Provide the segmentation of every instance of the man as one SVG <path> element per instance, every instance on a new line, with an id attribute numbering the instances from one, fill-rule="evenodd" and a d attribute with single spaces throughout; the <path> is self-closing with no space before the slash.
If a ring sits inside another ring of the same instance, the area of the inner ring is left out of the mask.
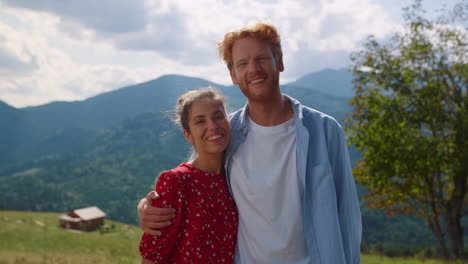
<path id="1" fill-rule="evenodd" d="M 231 115 L 231 142 L 226 154 L 225 169 L 230 191 L 236 202 L 239 213 L 238 237 L 236 253 L 236 263 L 289 263 L 293 264 L 314 263 L 360 263 L 361 216 L 346 144 L 341 127 L 333 118 L 302 105 L 295 99 L 281 94 L 279 83 L 280 72 L 284 70 L 280 38 L 275 26 L 263 23 L 258 23 L 234 32 L 227 33 L 223 41 L 219 43 L 219 53 L 227 64 L 233 83 L 239 87 L 248 100 L 246 106 Z M 156 234 L 155 229 L 166 227 L 174 213 L 162 208 L 151 207 L 148 201 L 156 195 L 150 194 L 139 202 L 139 213 L 143 230 Z"/>

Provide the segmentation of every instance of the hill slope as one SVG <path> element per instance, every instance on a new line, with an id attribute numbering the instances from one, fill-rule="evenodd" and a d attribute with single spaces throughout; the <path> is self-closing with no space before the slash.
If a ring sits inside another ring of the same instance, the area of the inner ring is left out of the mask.
<path id="1" fill-rule="evenodd" d="M 142 232 L 138 227 L 107 220 L 105 224 L 108 228 L 108 232 L 95 231 L 91 232 L 72 231 L 63 229 L 58 226 L 58 213 L 39 213 L 8 211 L 0 211 L 0 220 L 2 224 L 0 231 L 0 263 L 69 263 L 73 264 L 90 263 L 110 264 L 115 263 L 140 263 L 138 247 Z"/>
<path id="2" fill-rule="evenodd" d="M 218 85 L 202 79 L 177 75 L 166 75 L 154 80 L 105 93 L 96 96 L 82 101 L 68 102 L 54 102 L 39 106 L 16 109 L 4 103 L 0 103 L 0 124 L 4 124 L 8 129 L 0 132 L 0 144 L 5 147 L 0 154 L 0 166 L 8 164 L 34 160 L 41 157 L 69 152 L 74 148 L 88 143 L 100 133 L 117 125 L 124 120 L 149 111 L 163 111 L 172 110 L 179 95 L 189 90 L 212 85 L 218 88 L 231 99 L 230 103 L 237 107 L 245 101 L 237 88 Z"/>
<path id="3" fill-rule="evenodd" d="M 308 74 L 289 84 L 293 86 L 304 87 L 310 89 L 314 91 L 319 91 L 324 92 L 328 94 L 342 97 L 351 98 L 354 94 L 352 87 L 352 74 L 345 69 L 335 70 L 330 69 L 326 69 L 321 71 L 313 73 Z"/>
<path id="4" fill-rule="evenodd" d="M 138 251 L 138 247 L 142 232 L 138 227 L 108 220 L 104 223 L 108 227 L 107 232 L 94 231 L 90 232 L 82 232 L 62 229 L 58 227 L 58 214 L 54 213 L 9 211 L 0 211 L 0 220 L 2 224 L 0 231 L 0 263 L 5 264 L 23 263 L 36 264 L 79 264 L 88 263 L 111 264 L 117 263 L 122 264 L 134 264 L 141 263 Z M 374 255 L 361 255 L 361 263 L 366 264 L 388 264 L 392 263 L 409 264 L 429 263 L 434 264 L 441 264 L 445 262 L 437 260 L 420 260 L 408 258 L 390 258 Z"/>
<path id="5" fill-rule="evenodd" d="M 0 209 L 7 209 L 41 211 L 68 211 L 74 208 L 96 205 L 105 210 L 112 219 L 130 223 L 136 223 L 135 206 L 139 198 L 144 196 L 152 187 L 156 176 L 163 170 L 170 169 L 180 163 L 188 152 L 188 146 L 178 130 L 168 117 L 160 112 L 148 112 L 126 121 L 112 129 L 101 134 L 89 144 L 66 154 L 49 156 L 42 159 L 10 167 L 0 172 Z"/>

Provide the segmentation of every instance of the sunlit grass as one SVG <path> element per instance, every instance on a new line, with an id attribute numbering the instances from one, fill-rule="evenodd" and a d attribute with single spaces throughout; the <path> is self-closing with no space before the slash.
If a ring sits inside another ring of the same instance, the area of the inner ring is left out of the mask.
<path id="1" fill-rule="evenodd" d="M 38 213 L 7 211 L 0 211 L 0 264 L 7 263 L 101 263 L 139 263 L 138 245 L 142 234 L 141 230 L 137 227 L 107 220 L 106 225 L 114 227 L 109 233 L 102 233 L 98 231 L 85 232 L 60 229 L 58 214 L 52 213 Z"/>
<path id="2" fill-rule="evenodd" d="M 465 262 L 459 261 L 453 262 L 449 262 L 437 259 L 429 259 L 407 258 L 400 258 L 402 257 L 391 258 L 383 256 L 375 255 L 370 255 L 362 254 L 361 257 L 361 263 L 364 264 L 399 264 L 454 264 L 462 264 Z"/>

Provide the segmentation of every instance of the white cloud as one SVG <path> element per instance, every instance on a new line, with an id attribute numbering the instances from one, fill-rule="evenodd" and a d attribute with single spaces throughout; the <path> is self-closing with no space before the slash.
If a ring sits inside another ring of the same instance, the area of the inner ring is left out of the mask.
<path id="1" fill-rule="evenodd" d="M 58 30 L 60 20 L 57 16 L 12 8 L 2 11 L 11 16 L 15 16 L 19 26 L 15 29 L 4 23 L 0 23 L 0 37 L 2 41 L 0 45 L 0 99 L 16 106 L 34 105 L 54 100 L 79 100 L 106 91 L 117 88 L 123 85 L 145 80 L 147 78 L 138 77 L 138 72 L 126 67 L 118 65 L 76 63 L 69 54 L 58 48 L 57 42 L 64 41 Z M 83 49 L 94 48 L 87 44 L 81 44 L 75 40 L 76 47 Z"/>
<path id="2" fill-rule="evenodd" d="M 216 54 L 216 42 L 222 39 L 225 32 L 239 28 L 249 21 L 267 20 L 276 25 L 282 36 L 286 70 L 282 76 L 282 83 L 292 81 L 305 74 L 325 68 L 341 68 L 349 66 L 349 52 L 358 49 L 369 33 L 379 38 L 385 38 L 394 31 L 401 30 L 400 21 L 383 6 L 392 4 L 382 0 L 336 0 L 332 1 L 308 0 L 279 0 L 275 1 L 257 0 L 177 0 L 105 0 L 101 1 L 87 0 L 80 1 L 62 0 L 0 0 L 0 99 L 17 107 L 46 103 L 53 100 L 79 100 L 124 86 L 149 80 L 165 74 L 180 74 L 204 78 L 222 84 L 231 84 L 226 68 Z"/>
<path id="3" fill-rule="evenodd" d="M 71 0 L 43 0 L 39 1 L 33 0 L 2 0 L 6 5 L 39 11 L 46 12 L 60 16 L 65 20 L 72 20 L 80 23 L 101 33 L 105 32 L 114 34 L 137 31 L 145 27 L 148 18 L 146 6 L 144 1 L 112 0 L 83 0 L 79 1 Z"/>

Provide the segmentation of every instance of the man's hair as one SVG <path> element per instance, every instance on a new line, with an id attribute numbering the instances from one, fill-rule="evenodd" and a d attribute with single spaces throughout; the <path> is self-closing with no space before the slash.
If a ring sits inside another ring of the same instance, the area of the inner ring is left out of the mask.
<path id="1" fill-rule="evenodd" d="M 234 46 L 235 42 L 243 38 L 252 37 L 262 40 L 267 41 L 270 45 L 274 56 L 277 62 L 282 62 L 282 58 L 283 56 L 282 52 L 280 35 L 277 30 L 273 25 L 266 23 L 262 22 L 258 22 L 253 24 L 248 24 L 238 31 L 229 32 L 225 34 L 224 39 L 218 43 L 218 53 L 219 55 L 227 65 L 228 69 L 231 70 L 233 66 L 232 55 L 232 47 Z"/>

